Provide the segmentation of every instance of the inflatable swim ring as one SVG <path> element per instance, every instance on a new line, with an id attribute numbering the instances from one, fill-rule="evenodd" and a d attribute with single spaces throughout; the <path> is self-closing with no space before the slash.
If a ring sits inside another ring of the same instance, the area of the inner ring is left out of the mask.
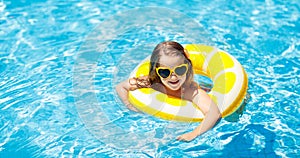
<path id="1" fill-rule="evenodd" d="M 195 44 L 182 45 L 187 49 L 191 60 L 192 61 L 194 73 L 209 77 L 213 82 L 213 87 L 208 94 L 217 105 L 221 113 L 223 118 L 233 113 L 242 105 L 247 92 L 248 80 L 245 71 L 239 62 L 232 56 L 228 53 L 211 46 Z M 189 101 L 173 97 L 157 91 L 151 88 L 142 88 L 129 92 L 129 101 L 137 108 L 144 112 L 157 117 L 168 120 L 198 122 L 203 120 L 204 115 L 198 107 Z M 150 60 L 150 56 L 149 56 L 137 66 L 131 74 L 130 77 L 146 76 L 149 72 Z"/>

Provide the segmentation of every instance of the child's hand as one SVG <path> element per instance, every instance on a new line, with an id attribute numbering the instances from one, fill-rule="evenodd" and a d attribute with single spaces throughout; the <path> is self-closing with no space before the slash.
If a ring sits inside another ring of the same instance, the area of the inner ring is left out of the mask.
<path id="1" fill-rule="evenodd" d="M 197 137 L 198 136 L 193 130 L 192 132 L 186 133 L 182 135 L 177 137 L 177 140 L 182 141 L 190 141 Z"/>
<path id="2" fill-rule="evenodd" d="M 125 105 L 127 106 L 127 108 L 131 110 L 137 112 L 141 112 L 131 104 L 129 103 Z"/>

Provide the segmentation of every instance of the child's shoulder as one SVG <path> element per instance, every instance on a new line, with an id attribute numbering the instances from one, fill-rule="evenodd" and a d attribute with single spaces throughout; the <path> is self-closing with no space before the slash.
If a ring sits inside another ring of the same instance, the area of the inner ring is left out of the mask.
<path id="1" fill-rule="evenodd" d="M 199 86 L 196 82 L 192 82 L 190 85 L 185 87 L 185 93 L 187 97 L 188 100 L 192 100 L 195 96 L 199 95 L 203 95 L 206 94 L 206 91 Z"/>

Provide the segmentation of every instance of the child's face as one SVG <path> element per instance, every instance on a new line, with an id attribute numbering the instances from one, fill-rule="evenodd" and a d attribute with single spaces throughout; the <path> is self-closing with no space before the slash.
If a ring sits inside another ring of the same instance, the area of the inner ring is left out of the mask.
<path id="1" fill-rule="evenodd" d="M 172 72 L 169 77 L 165 78 L 164 78 L 160 76 L 160 78 L 165 87 L 166 87 L 171 90 L 175 90 L 173 91 L 180 89 L 184 82 L 185 82 L 186 78 L 186 73 L 185 73 L 181 76 L 177 75 L 176 73 Z M 184 58 L 183 58 L 180 56 L 172 56 L 162 55 L 159 62 L 160 67 L 168 68 L 172 70 L 174 70 L 174 68 L 183 64 L 184 64 Z"/>

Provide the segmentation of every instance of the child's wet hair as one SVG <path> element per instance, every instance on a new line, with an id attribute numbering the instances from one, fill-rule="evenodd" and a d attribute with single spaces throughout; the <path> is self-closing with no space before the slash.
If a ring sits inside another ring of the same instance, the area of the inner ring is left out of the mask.
<path id="1" fill-rule="evenodd" d="M 160 66 L 159 63 L 159 61 L 162 55 L 171 56 L 181 56 L 186 59 L 185 60 L 184 62 L 188 64 L 188 71 L 186 76 L 186 80 L 185 84 L 191 84 L 193 80 L 193 70 L 191 61 L 188 57 L 186 53 L 187 53 L 182 45 L 176 42 L 172 41 L 166 41 L 158 44 L 154 49 L 151 56 L 150 61 L 149 78 L 151 85 L 153 85 L 157 83 L 162 83 L 159 76 L 156 74 L 156 70 L 155 69 Z"/>

